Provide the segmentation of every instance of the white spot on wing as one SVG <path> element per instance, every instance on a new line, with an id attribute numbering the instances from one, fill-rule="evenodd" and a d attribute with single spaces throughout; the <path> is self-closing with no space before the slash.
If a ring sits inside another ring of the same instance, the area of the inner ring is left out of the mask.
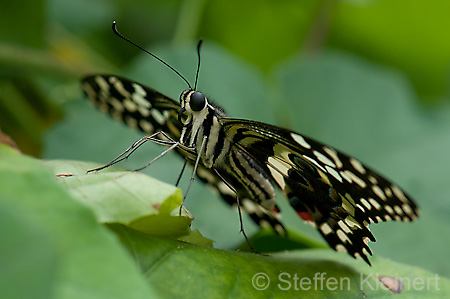
<path id="1" fill-rule="evenodd" d="M 314 150 L 313 152 L 315 156 L 316 156 L 319 161 L 325 164 L 334 168 L 337 166 L 327 157 L 321 153 L 317 151 Z"/>
<path id="2" fill-rule="evenodd" d="M 164 117 L 159 110 L 155 109 L 151 109 L 150 112 L 152 116 L 155 120 L 155 121 L 161 125 L 164 125 L 165 123 L 165 119 Z"/>
<path id="3" fill-rule="evenodd" d="M 368 244 L 370 241 L 371 240 L 367 237 L 363 237 L 363 241 L 366 246 L 368 246 Z"/>
<path id="4" fill-rule="evenodd" d="M 352 244 L 351 240 L 348 237 L 342 230 L 338 229 L 336 233 L 340 240 L 344 243 L 348 243 Z"/>
<path id="5" fill-rule="evenodd" d="M 343 177 L 347 182 L 352 183 L 352 182 L 351 178 L 347 175 L 345 171 L 340 171 L 341 177 Z"/>
<path id="6" fill-rule="evenodd" d="M 113 106 L 114 110 L 116 110 L 122 112 L 124 111 L 124 107 L 120 101 L 114 97 L 111 97 L 109 100 L 110 104 Z"/>
<path id="7" fill-rule="evenodd" d="M 145 132 L 149 134 L 153 133 L 154 129 L 153 125 L 149 122 L 147 120 L 141 119 L 139 122 L 139 124 L 142 129 Z"/>
<path id="8" fill-rule="evenodd" d="M 342 183 L 343 182 L 342 178 L 337 171 L 333 168 L 329 166 L 325 166 L 326 169 L 329 174 L 330 174 L 335 178 Z"/>
<path id="9" fill-rule="evenodd" d="M 366 256 L 370 255 L 369 254 L 367 250 L 365 249 L 367 248 L 362 248 L 362 253 Z"/>
<path id="10" fill-rule="evenodd" d="M 316 160 L 309 157 L 305 155 L 303 155 L 304 158 L 312 163 L 317 167 L 324 172 L 327 172 Z"/>
<path id="11" fill-rule="evenodd" d="M 369 198 L 369 201 L 372 205 L 373 206 L 378 210 L 382 209 L 381 208 L 381 205 L 374 199 L 373 198 Z"/>
<path id="12" fill-rule="evenodd" d="M 335 164 L 337 168 L 341 168 L 343 165 L 343 164 L 339 158 L 336 150 L 333 149 L 326 146 L 323 147 L 323 148 L 326 153 L 333 159 Z"/>
<path id="13" fill-rule="evenodd" d="M 359 173 L 364 174 L 366 173 L 366 171 L 363 165 L 357 160 L 353 158 L 350 158 L 349 160 L 352 165 L 354 168 L 354 169 L 358 171 Z"/>
<path id="14" fill-rule="evenodd" d="M 143 117 L 147 117 L 150 116 L 150 109 L 142 107 L 138 107 L 138 111 Z"/>
<path id="15" fill-rule="evenodd" d="M 344 252 L 347 253 L 347 249 L 341 244 L 337 244 L 335 247 L 336 250 L 340 252 Z"/>
<path id="16" fill-rule="evenodd" d="M 384 191 L 387 197 L 392 197 L 392 192 L 390 188 L 389 187 L 385 187 Z"/>
<path id="17" fill-rule="evenodd" d="M 140 85 L 136 83 L 133 83 L 132 85 L 135 90 L 135 94 L 137 94 L 141 96 L 142 97 L 146 97 L 147 95 L 147 93 L 144 88 Z M 142 106 L 149 104 L 147 100 L 145 100 L 145 103 L 142 103 Z"/>
<path id="18" fill-rule="evenodd" d="M 380 187 L 376 185 L 373 185 L 372 188 L 373 192 L 380 198 L 385 201 L 387 199 L 385 195 Z"/>
<path id="19" fill-rule="evenodd" d="M 338 223 L 338 224 L 346 234 L 351 234 L 352 232 L 348 226 L 347 226 L 343 220 L 340 220 Z"/>
<path id="20" fill-rule="evenodd" d="M 270 165 L 269 164 L 267 165 L 274 179 L 278 184 L 283 191 L 286 185 L 284 178 L 280 172 L 279 172 L 274 168 Z"/>
<path id="21" fill-rule="evenodd" d="M 298 144 L 307 149 L 310 149 L 311 147 L 312 146 L 308 143 L 306 141 L 301 135 L 295 133 L 291 133 L 291 136 Z"/>
<path id="22" fill-rule="evenodd" d="M 384 208 L 384 210 L 388 212 L 389 214 L 393 215 L 394 213 L 394 211 L 391 206 L 387 205 L 385 205 Z"/>
<path id="23" fill-rule="evenodd" d="M 406 204 L 404 204 L 403 203 L 402 208 L 405 212 L 407 214 L 413 216 L 415 216 L 413 211 L 410 205 Z"/>
<path id="24" fill-rule="evenodd" d="M 280 161 L 272 157 L 269 157 L 268 159 L 268 163 L 270 164 L 285 176 L 288 176 L 288 173 L 289 167 Z"/>
<path id="25" fill-rule="evenodd" d="M 372 176 L 369 176 L 368 178 L 371 183 L 375 185 L 379 183 L 378 182 L 376 178 Z"/>
<path id="26" fill-rule="evenodd" d="M 323 233 L 324 235 L 328 235 L 328 234 L 332 233 L 332 229 L 331 228 L 327 223 L 324 223 L 320 225 L 320 229 Z"/>
<path id="27" fill-rule="evenodd" d="M 133 112 L 137 111 L 138 106 L 132 101 L 128 98 L 127 98 L 123 100 L 123 104 L 124 106 L 129 112 Z"/>
<path id="28" fill-rule="evenodd" d="M 369 210 L 371 210 L 372 206 L 366 199 L 362 198 L 361 201 L 362 204 Z"/>
<path id="29" fill-rule="evenodd" d="M 359 204 L 356 204 L 357 207 L 363 212 L 365 212 L 364 208 Z"/>
<path id="30" fill-rule="evenodd" d="M 101 90 L 107 93 L 109 93 L 110 86 L 106 80 L 102 77 L 100 76 L 96 76 L 95 79 L 94 79 L 99 86 Z"/>
<path id="31" fill-rule="evenodd" d="M 91 101 L 95 101 L 96 97 L 96 93 L 90 84 L 86 82 L 83 83 L 83 88 L 88 96 L 88 97 Z"/>
<path id="32" fill-rule="evenodd" d="M 130 97 L 130 93 L 125 89 L 121 81 L 120 81 L 115 77 L 111 76 L 113 77 L 109 77 L 109 81 L 114 87 L 123 97 L 128 98 Z"/>
<path id="33" fill-rule="evenodd" d="M 403 215 L 403 211 L 400 206 L 394 206 L 394 209 L 397 214 L 402 215 Z"/>
<path id="34" fill-rule="evenodd" d="M 366 183 L 360 178 L 354 174 L 354 173 L 349 170 L 345 170 L 344 172 L 350 180 L 350 181 L 355 183 L 359 185 L 361 188 L 365 188 L 366 187 Z"/>
<path id="35" fill-rule="evenodd" d="M 403 192 L 398 186 L 394 185 L 392 185 L 391 188 L 396 197 L 407 204 L 408 200 Z"/>
<path id="36" fill-rule="evenodd" d="M 139 94 L 135 93 L 131 95 L 131 99 L 140 107 L 146 108 L 149 109 L 152 107 L 151 103 L 146 99 L 142 96 Z"/>

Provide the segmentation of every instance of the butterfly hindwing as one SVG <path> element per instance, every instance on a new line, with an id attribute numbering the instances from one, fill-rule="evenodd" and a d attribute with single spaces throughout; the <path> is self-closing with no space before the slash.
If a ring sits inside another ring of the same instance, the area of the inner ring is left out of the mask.
<path id="1" fill-rule="evenodd" d="M 243 197 L 245 198 L 240 198 L 241 207 L 245 213 L 249 215 L 256 224 L 262 227 L 272 227 L 276 233 L 283 235 L 287 233 L 283 225 L 280 221 L 280 209 L 275 205 L 272 209 L 268 210 L 256 202 L 255 199 Z M 235 189 L 237 191 L 244 188 L 239 181 L 233 181 L 233 187 L 235 190 L 232 190 L 222 179 L 209 169 L 208 169 L 200 165 L 197 170 L 197 175 L 203 182 L 212 187 L 221 195 L 222 199 L 230 205 L 236 207 L 237 203 Z M 231 181 L 231 177 L 226 177 L 227 181 Z M 221 174 L 222 178 L 227 174 Z"/>

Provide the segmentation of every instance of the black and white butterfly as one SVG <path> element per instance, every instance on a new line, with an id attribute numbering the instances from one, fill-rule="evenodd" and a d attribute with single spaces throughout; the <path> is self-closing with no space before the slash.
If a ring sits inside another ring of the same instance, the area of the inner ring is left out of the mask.
<path id="1" fill-rule="evenodd" d="M 203 181 L 216 189 L 227 203 L 234 205 L 238 202 L 240 206 L 259 226 L 272 226 L 277 233 L 284 234 L 285 230 L 280 220 L 280 210 L 276 204 L 275 187 L 279 188 L 293 208 L 302 219 L 314 225 L 333 249 L 346 252 L 354 257 L 360 257 L 370 264 L 368 256 L 372 254 L 367 242 L 376 240 L 369 229 L 369 223 L 393 220 L 411 221 L 418 217 L 418 207 L 398 186 L 390 182 L 357 160 L 342 153 L 331 147 L 313 140 L 293 131 L 263 123 L 249 120 L 229 118 L 221 108 L 210 101 L 201 93 L 190 87 L 181 93 L 179 102 L 143 85 L 118 76 L 97 74 L 85 77 L 82 82 L 83 88 L 90 100 L 104 112 L 133 128 L 137 128 L 149 135 L 138 141 L 112 163 L 119 161 L 130 154 L 141 144 L 149 140 L 168 145 L 191 164 L 196 164 L 196 174 Z"/>

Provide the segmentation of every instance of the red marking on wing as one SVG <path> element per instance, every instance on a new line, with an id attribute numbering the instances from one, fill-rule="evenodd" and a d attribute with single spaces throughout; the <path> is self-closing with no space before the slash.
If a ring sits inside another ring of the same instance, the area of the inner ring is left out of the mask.
<path id="1" fill-rule="evenodd" d="M 297 212 L 297 213 L 303 220 L 308 221 L 309 221 L 313 222 L 314 220 L 310 214 L 307 212 L 303 211 L 301 212 Z"/>

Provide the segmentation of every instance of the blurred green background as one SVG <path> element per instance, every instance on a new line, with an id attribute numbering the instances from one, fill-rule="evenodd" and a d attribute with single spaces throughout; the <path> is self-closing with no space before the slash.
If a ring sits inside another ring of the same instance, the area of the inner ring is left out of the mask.
<path id="1" fill-rule="evenodd" d="M 185 84 L 176 75 L 149 56 L 114 35 L 111 30 L 112 20 L 117 21 L 119 31 L 165 60 L 193 82 L 196 68 L 195 42 L 204 38 L 199 88 L 227 110 L 231 116 L 253 119 L 291 128 L 337 148 L 358 158 L 399 184 L 416 199 L 422 210 L 421 218 L 415 223 L 389 223 L 371 226 L 378 241 L 371 245 L 375 253 L 450 276 L 448 249 L 450 245 L 450 205 L 448 188 L 450 161 L 450 118 L 449 93 L 450 39 L 448 35 L 450 2 L 443 0 L 422 1 L 416 0 L 281 1 L 193 0 L 189 1 L 99 0 L 20 0 L 3 3 L 0 12 L 0 129 L 13 139 L 24 153 L 47 159 L 76 159 L 106 163 L 140 137 L 140 133 L 132 131 L 102 115 L 87 103 L 81 92 L 79 80 L 86 73 L 105 72 L 126 76 L 177 99 Z M 242 241 L 237 214 L 197 182 L 188 198 L 187 206 L 195 217 L 195 225 L 220 248 L 233 248 Z M 181 159 L 168 157 L 145 172 L 174 184 L 182 165 Z M 155 144 L 139 149 L 123 166 L 132 169 L 143 165 L 162 150 Z M 288 207 L 282 206 L 288 226 L 320 242 L 320 235 L 300 221 Z M 249 234 L 257 230 L 248 219 L 244 219 Z"/>

